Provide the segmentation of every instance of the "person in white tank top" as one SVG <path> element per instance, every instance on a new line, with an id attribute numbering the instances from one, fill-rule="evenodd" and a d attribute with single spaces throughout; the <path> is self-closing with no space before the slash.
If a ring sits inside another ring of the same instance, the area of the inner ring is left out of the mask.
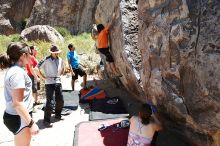
<path id="1" fill-rule="evenodd" d="M 152 110 L 150 105 L 148 104 L 143 104 L 140 109 L 139 114 L 138 116 L 132 116 L 130 120 L 130 126 L 128 139 L 127 146 L 150 146 L 152 140 L 155 132 L 161 130 L 161 125 L 159 121 L 153 113 L 152 115 Z"/>

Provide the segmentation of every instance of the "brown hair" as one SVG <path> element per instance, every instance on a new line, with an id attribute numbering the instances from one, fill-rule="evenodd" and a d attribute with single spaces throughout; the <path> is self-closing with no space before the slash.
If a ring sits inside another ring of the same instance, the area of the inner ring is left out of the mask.
<path id="1" fill-rule="evenodd" d="M 75 47 L 72 43 L 68 45 L 69 50 L 73 49 L 71 48 L 75 48 Z"/>
<path id="2" fill-rule="evenodd" d="M 30 52 L 30 50 L 27 44 L 26 43 L 16 42 L 12 42 L 14 43 L 10 43 L 7 48 L 6 54 L 4 53 L 5 54 L 0 54 L 0 68 L 3 69 L 7 68 L 13 65 L 19 60 L 20 56 L 24 53 Z"/>
<path id="3" fill-rule="evenodd" d="M 150 119 L 152 114 L 151 106 L 148 104 L 142 104 L 139 115 L 141 119 L 142 124 L 146 125 L 150 123 Z"/>
<path id="4" fill-rule="evenodd" d="M 33 47 L 35 46 L 31 46 L 29 47 L 31 51 L 31 55 L 35 54 L 33 53 L 35 52 L 33 52 L 35 48 Z"/>

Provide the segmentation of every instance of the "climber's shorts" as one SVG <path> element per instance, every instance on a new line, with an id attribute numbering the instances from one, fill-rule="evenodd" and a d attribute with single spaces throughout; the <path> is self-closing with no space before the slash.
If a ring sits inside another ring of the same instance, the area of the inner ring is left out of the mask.
<path id="1" fill-rule="evenodd" d="M 110 52 L 109 53 L 109 48 L 99 48 L 99 50 L 98 48 L 99 52 L 103 54 L 104 55 L 105 55 L 107 63 L 108 62 L 114 62 L 114 60 Z"/>

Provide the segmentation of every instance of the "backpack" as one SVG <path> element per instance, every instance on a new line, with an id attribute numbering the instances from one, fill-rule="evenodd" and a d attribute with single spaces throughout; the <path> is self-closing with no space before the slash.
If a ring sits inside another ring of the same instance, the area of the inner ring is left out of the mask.
<path id="1" fill-rule="evenodd" d="M 80 92 L 79 96 L 80 100 L 81 103 L 88 102 L 94 99 L 103 99 L 107 97 L 107 96 L 104 90 L 101 89 L 96 87 L 91 87 L 87 89 L 81 89 Z"/>

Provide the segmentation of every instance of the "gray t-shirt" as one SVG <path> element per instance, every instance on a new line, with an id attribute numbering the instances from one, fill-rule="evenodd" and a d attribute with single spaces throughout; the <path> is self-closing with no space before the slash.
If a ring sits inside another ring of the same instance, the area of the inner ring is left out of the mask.
<path id="1" fill-rule="evenodd" d="M 19 66 L 16 65 L 12 67 L 6 72 L 4 80 L 4 94 L 6 102 L 6 111 L 8 114 L 17 115 L 18 115 L 16 111 L 13 106 L 12 101 L 12 90 L 14 89 L 18 89 L 22 88 L 25 89 L 24 92 L 24 100 L 23 98 L 24 105 L 30 113 L 32 111 L 33 107 L 33 103 L 32 88 L 32 84 L 31 80 L 27 74 L 24 70 L 24 69 Z"/>
<path id="2" fill-rule="evenodd" d="M 45 84 L 50 84 L 61 83 L 61 78 L 60 78 L 62 71 L 64 68 L 64 64 L 61 58 L 60 57 L 56 59 L 54 59 L 50 56 L 47 57 L 43 60 L 39 62 L 37 66 L 39 69 L 43 69 L 45 76 L 46 77 Z"/>

